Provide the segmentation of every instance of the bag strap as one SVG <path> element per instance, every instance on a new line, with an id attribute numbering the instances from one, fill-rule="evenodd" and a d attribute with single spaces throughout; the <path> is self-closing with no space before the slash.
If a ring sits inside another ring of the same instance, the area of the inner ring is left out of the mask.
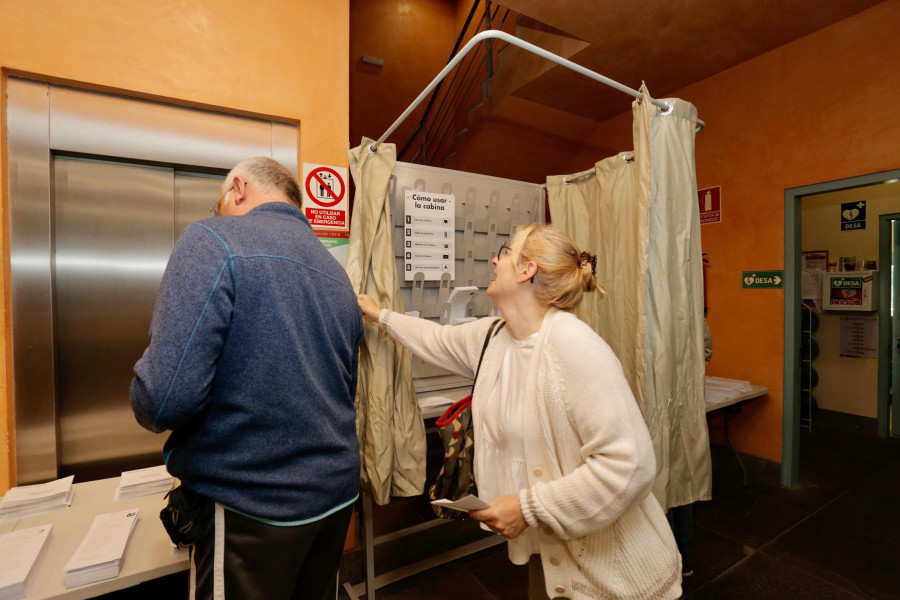
<path id="1" fill-rule="evenodd" d="M 506 324 L 505 320 L 501 319 L 496 319 L 491 325 L 486 336 L 481 353 L 473 382 L 472 390 L 474 391 L 475 383 L 479 374 L 483 358 L 490 341 Z"/>
<path id="2" fill-rule="evenodd" d="M 472 404 L 473 393 L 471 393 L 464 398 L 454 403 L 449 407 L 445 411 L 436 421 L 437 428 L 443 428 L 451 423 L 466 409 Z M 491 325 L 485 340 L 481 353 L 473 382 L 472 391 L 473 392 L 483 358 L 490 341 L 505 325 L 505 321 L 501 319 L 497 319 Z"/>

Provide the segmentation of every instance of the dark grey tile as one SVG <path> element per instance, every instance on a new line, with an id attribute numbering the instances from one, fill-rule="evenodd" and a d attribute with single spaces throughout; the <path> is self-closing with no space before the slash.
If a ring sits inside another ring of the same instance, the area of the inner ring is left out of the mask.
<path id="1" fill-rule="evenodd" d="M 757 553 L 736 567 L 717 578 L 698 590 L 683 597 L 693 600 L 746 600 L 784 599 L 789 600 L 860 600 L 861 597 L 817 577 L 813 574 L 793 568 L 761 553 Z"/>
<path id="2" fill-rule="evenodd" d="M 693 531 L 693 553 L 691 564 L 694 570 L 694 574 L 684 579 L 682 585 L 683 593 L 687 595 L 701 587 L 745 557 L 744 545 L 724 537 L 695 523 Z"/>
<path id="3" fill-rule="evenodd" d="M 804 430 L 801 434 L 800 483 L 792 489 L 784 489 L 779 486 L 766 494 L 766 498 L 809 512 L 815 512 L 856 486 L 860 485 L 890 463 L 895 454 L 900 456 L 900 443 L 879 438 L 867 428 L 863 430 L 852 429 L 844 430 L 828 426 L 817 426 L 811 432 Z"/>
<path id="4" fill-rule="evenodd" d="M 464 569 L 454 568 L 454 562 L 442 566 L 397 582 L 377 590 L 375 597 L 380 600 L 457 600 L 462 596 L 469 600 L 498 600 L 498 598 L 482 585 L 476 577 Z"/>
<path id="5" fill-rule="evenodd" d="M 500 551 L 485 551 L 484 556 L 471 562 L 467 568 L 479 581 L 486 588 L 499 600 L 520 600 L 527 597 L 528 583 L 528 565 L 515 565 L 509 561 L 506 543 L 496 547 Z"/>
<path id="6" fill-rule="evenodd" d="M 824 508 L 816 515 L 860 533 L 865 533 L 895 541 L 900 540 L 900 512 L 897 508 L 900 497 L 900 472 L 890 467 L 885 467 L 858 486 L 853 488 Z"/>
<path id="7" fill-rule="evenodd" d="M 814 573 L 820 578 L 865 597 L 882 598 L 900 598 L 900 586 L 897 582 L 897 575 L 900 571 L 900 540 L 886 538 L 872 533 L 864 532 L 816 515 L 803 522 L 762 551 L 794 570 Z"/>
<path id="8" fill-rule="evenodd" d="M 732 493 L 714 494 L 712 501 L 694 503 L 694 523 L 740 544 L 756 549 L 766 544 L 808 514 L 793 507 L 767 499 L 760 491 L 751 489 Z"/>
<path id="9" fill-rule="evenodd" d="M 801 477 L 798 485 L 790 489 L 782 488 L 767 490 L 764 496 L 767 500 L 795 508 L 806 513 L 812 513 L 818 510 L 853 487 L 853 484 L 834 478 L 827 474 L 816 474 L 804 470 L 801 464 Z"/>
<path id="10" fill-rule="evenodd" d="M 814 427 L 812 431 L 801 431 L 800 443 L 801 467 L 803 469 L 804 459 L 812 459 L 808 466 L 819 464 L 828 465 L 828 457 L 852 461 L 859 459 L 880 465 L 892 457 L 896 458 L 900 452 L 900 439 L 880 438 L 874 428 L 869 429 L 828 427 Z"/>

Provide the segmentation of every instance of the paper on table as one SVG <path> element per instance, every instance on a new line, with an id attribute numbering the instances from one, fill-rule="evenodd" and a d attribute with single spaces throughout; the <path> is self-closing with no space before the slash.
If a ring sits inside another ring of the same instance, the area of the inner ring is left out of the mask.
<path id="1" fill-rule="evenodd" d="M 36 503 L 27 503 L 14 505 L 8 508 L 0 507 L 0 523 L 8 522 L 28 516 L 32 516 L 57 510 L 71 506 L 74 495 L 74 490 L 70 490 L 65 498 L 43 500 Z"/>
<path id="2" fill-rule="evenodd" d="M 32 502 L 56 496 L 60 496 L 65 497 L 71 489 L 74 475 L 42 484 L 14 487 L 8 491 L 2 500 L 2 504 L 7 505 L 25 502 Z"/>
<path id="3" fill-rule="evenodd" d="M 40 526 L 12 532 L 0 536 L 0 556 L 4 556 L 3 567 L 0 571 L 0 597 L 25 597 L 24 590 L 27 582 L 34 571 L 34 566 L 46 543 L 52 529 L 52 524 Z"/>
<path id="4" fill-rule="evenodd" d="M 121 472 L 120 487 L 127 487 L 149 482 L 157 482 L 172 479 L 172 477 L 168 472 L 165 465 L 123 472 Z"/>
<path id="5" fill-rule="evenodd" d="M 88 568 L 121 559 L 124 553 L 138 516 L 139 510 L 136 508 L 118 512 L 97 515 L 86 535 L 68 563 L 65 567 L 65 571 L 71 571 Z"/>
<path id="6" fill-rule="evenodd" d="M 431 502 L 432 504 L 465 512 L 472 510 L 480 510 L 491 507 L 490 505 L 474 495 L 467 495 L 455 501 L 453 501 L 446 499 L 440 499 Z"/>

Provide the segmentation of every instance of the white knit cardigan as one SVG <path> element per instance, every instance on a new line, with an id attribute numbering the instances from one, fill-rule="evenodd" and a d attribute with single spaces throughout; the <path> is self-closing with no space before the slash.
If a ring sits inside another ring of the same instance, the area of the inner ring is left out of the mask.
<path id="1" fill-rule="evenodd" d="M 681 558 L 663 510 L 650 492 L 656 474 L 654 452 L 648 430 L 618 361 L 609 346 L 591 328 L 569 313 L 551 309 L 545 316 L 536 343 L 525 389 L 529 397 L 522 403 L 526 470 L 530 487 L 519 494 L 525 520 L 537 529 L 548 596 L 575 599 L 667 599 L 681 596 Z M 428 321 L 383 310 L 379 322 L 394 338 L 425 360 L 462 375 L 472 377 L 492 318 L 454 326 L 441 326 Z M 504 327 L 486 350 L 472 401 L 475 432 L 475 473 L 477 482 L 483 407 L 499 371 L 510 336 Z"/>

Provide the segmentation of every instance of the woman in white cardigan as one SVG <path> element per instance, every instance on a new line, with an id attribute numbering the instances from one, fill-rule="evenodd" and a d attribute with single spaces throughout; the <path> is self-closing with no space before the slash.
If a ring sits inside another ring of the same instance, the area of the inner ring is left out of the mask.
<path id="1" fill-rule="evenodd" d="M 481 499 L 490 500 L 490 508 L 468 513 L 484 526 L 508 538 L 509 557 L 514 564 L 529 564 L 529 598 L 607 599 L 667 599 L 681 596 L 680 556 L 664 512 L 650 492 L 656 471 L 652 441 L 620 365 L 609 346 L 589 327 L 569 312 L 581 301 L 584 290 L 603 292 L 594 278 L 595 258 L 579 249 L 566 234 L 551 226 L 532 225 L 521 228 L 493 261 L 496 276 L 487 291 L 507 322 L 488 345 L 474 389 L 472 409 L 475 431 L 475 476 Z M 375 322 L 421 358 L 463 375 L 473 377 L 492 318 L 454 326 L 444 326 L 378 308 L 369 296 L 361 295 L 358 302 L 365 318 Z"/>

